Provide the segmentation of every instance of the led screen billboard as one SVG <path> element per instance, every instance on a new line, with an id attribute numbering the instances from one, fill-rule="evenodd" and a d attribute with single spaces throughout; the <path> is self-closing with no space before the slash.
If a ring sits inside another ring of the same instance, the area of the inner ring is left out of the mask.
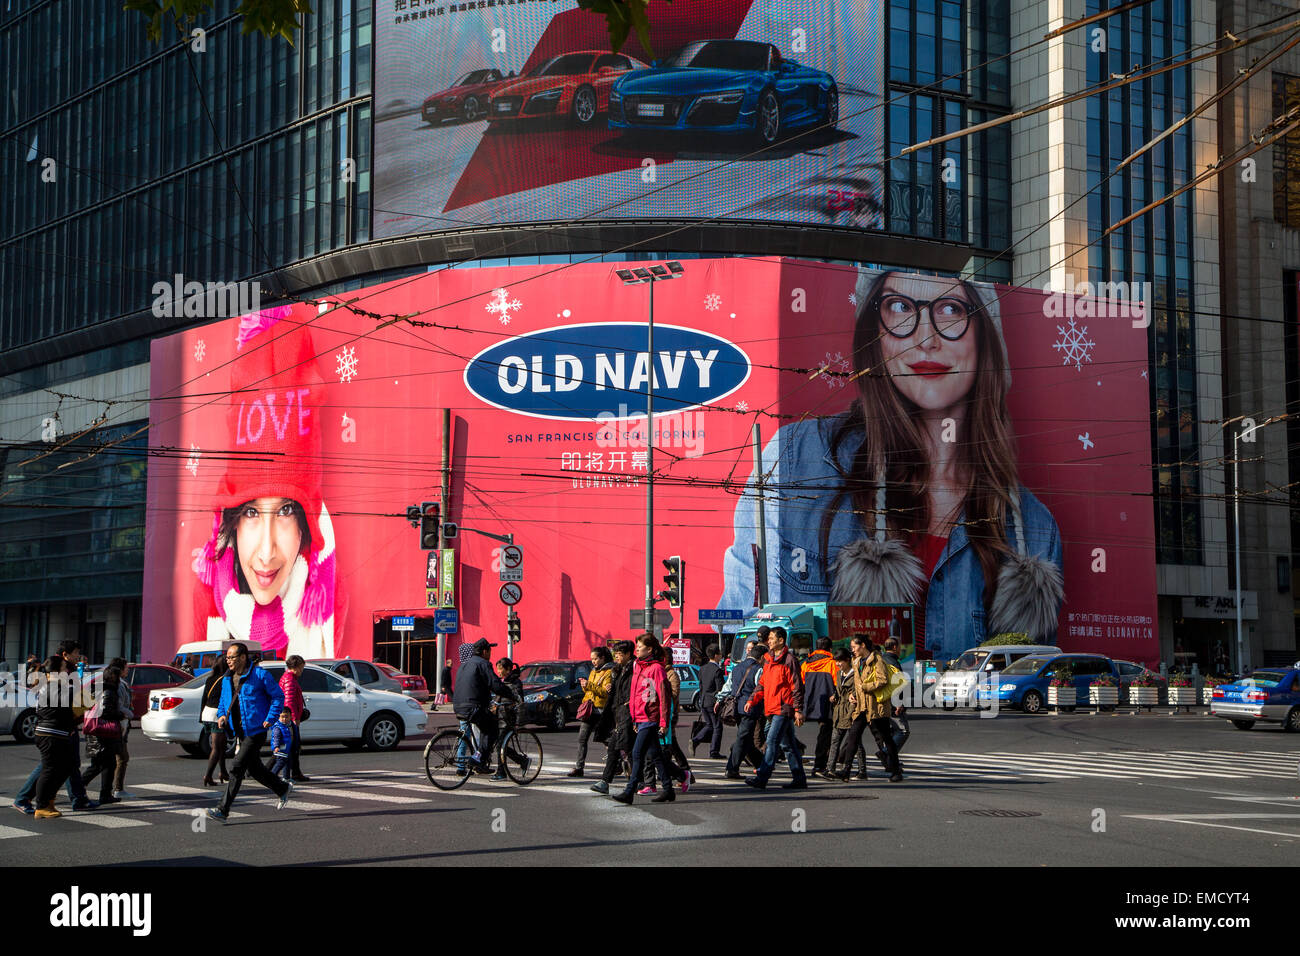
<path id="1" fill-rule="evenodd" d="M 426 0 L 377 0 L 375 19 L 374 237 L 379 238 L 487 225 L 579 220 L 739 219 L 878 229 L 882 224 L 883 98 L 883 0 L 678 0 L 650 3 L 652 55 L 633 35 L 619 53 L 611 53 L 604 19 L 569 0 L 483 0 L 471 4 Z"/>
<path id="2" fill-rule="evenodd" d="M 773 258 L 686 261 L 681 277 L 654 284 L 654 353 L 646 347 L 650 286 L 624 284 L 613 265 L 445 270 L 348 293 L 350 310 L 303 305 L 221 321 L 155 341 L 151 364 L 151 445 L 178 451 L 151 463 L 149 475 L 143 658 L 165 661 L 182 641 L 236 634 L 310 657 L 372 656 L 379 621 L 441 605 L 458 611 L 453 641 L 504 640 L 508 597 L 522 620 L 522 660 L 583 657 L 594 644 L 628 635 L 629 610 L 645 605 L 645 482 L 651 468 L 644 412 L 647 384 L 655 388 L 655 560 L 678 554 L 685 562 L 683 629 L 700 632 L 699 610 L 751 611 L 764 572 L 771 602 L 860 601 L 874 548 L 922 567 L 906 598 L 918 607 L 917 649 L 947 660 L 996 631 L 1033 631 L 1054 576 L 1063 587 L 1038 638 L 1149 662 L 1157 658 L 1145 331 L 1138 323 L 1035 291 Z M 441 514 L 461 524 L 447 588 L 408 521 L 406 507 L 440 499 L 443 409 L 450 410 L 450 495 Z M 750 431 L 760 426 L 767 561 L 757 561 L 756 476 Z M 513 535 L 521 560 L 504 562 L 500 543 L 473 532 Z M 521 593 L 501 594 L 507 576 Z"/>

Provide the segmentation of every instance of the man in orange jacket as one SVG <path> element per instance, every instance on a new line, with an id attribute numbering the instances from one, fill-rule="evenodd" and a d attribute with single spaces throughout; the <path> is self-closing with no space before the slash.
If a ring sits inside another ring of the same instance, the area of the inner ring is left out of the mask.
<path id="1" fill-rule="evenodd" d="M 833 705 L 836 695 L 839 669 L 831 652 L 832 642 L 829 637 L 819 637 L 816 642 L 816 648 L 803 663 L 801 673 L 804 689 L 804 705 L 805 719 L 818 723 L 818 733 L 814 753 L 813 774 L 821 776 L 829 776 L 827 769 L 833 725 Z"/>
<path id="2" fill-rule="evenodd" d="M 786 645 L 786 630 L 775 626 L 768 635 L 769 651 L 765 656 L 759 682 L 747 708 L 749 713 L 762 713 L 772 719 L 766 742 L 766 752 L 755 776 L 746 779 L 746 784 L 757 789 L 764 789 L 774 769 L 782 746 L 786 748 L 789 768 L 793 779 L 784 789 L 807 789 L 807 780 L 802 765 L 801 752 L 794 730 L 804 722 L 803 706 L 804 692 L 799 666 L 794 654 Z"/>

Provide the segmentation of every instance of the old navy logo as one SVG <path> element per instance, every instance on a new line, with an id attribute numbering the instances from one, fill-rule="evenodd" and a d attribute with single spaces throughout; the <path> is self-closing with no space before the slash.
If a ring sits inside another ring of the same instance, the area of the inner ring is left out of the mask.
<path id="1" fill-rule="evenodd" d="M 499 342 L 475 355 L 467 365 L 464 376 L 467 388 L 480 399 L 496 407 L 534 417 L 565 420 L 607 420 L 611 417 L 645 417 L 636 398 L 653 384 L 656 413 L 681 412 L 717 401 L 739 388 L 750 375 L 750 360 L 739 347 L 713 334 L 678 326 L 655 324 L 654 356 L 646 353 L 646 324 L 618 322 L 563 326 L 538 331 Z"/>

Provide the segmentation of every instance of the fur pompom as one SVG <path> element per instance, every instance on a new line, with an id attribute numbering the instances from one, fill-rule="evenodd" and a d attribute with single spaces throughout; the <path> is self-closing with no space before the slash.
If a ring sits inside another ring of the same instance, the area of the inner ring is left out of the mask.
<path id="1" fill-rule="evenodd" d="M 1013 555 L 1000 569 L 997 586 L 988 617 L 988 632 L 990 636 L 1010 632 L 1026 633 L 1031 643 L 1045 639 L 1048 643 L 1055 643 L 1059 612 L 1064 600 L 1063 582 L 1060 568 L 1044 558 L 1031 555 Z"/>
<path id="2" fill-rule="evenodd" d="M 261 310 L 256 313 L 251 313 L 240 317 L 240 327 L 238 331 L 236 345 L 237 351 L 241 351 L 244 344 L 261 332 L 272 327 L 283 318 L 291 313 L 291 308 L 287 306 L 281 306 Z"/>
<path id="3" fill-rule="evenodd" d="M 209 540 L 202 548 L 193 550 L 194 559 L 192 563 L 192 569 L 196 574 L 200 582 L 205 585 L 211 587 L 215 576 L 215 557 L 213 540 Z"/>
<path id="4" fill-rule="evenodd" d="M 332 553 L 321 562 L 318 551 L 311 556 L 311 571 L 298 612 L 298 618 L 306 627 L 321 624 L 333 615 L 334 607 L 335 559 Z"/>
<path id="5" fill-rule="evenodd" d="M 901 541 L 891 540 L 881 542 L 868 538 L 852 542 L 841 549 L 833 565 L 834 581 L 831 598 L 832 602 L 855 603 L 914 603 L 925 581 L 923 569 L 920 561 Z"/>

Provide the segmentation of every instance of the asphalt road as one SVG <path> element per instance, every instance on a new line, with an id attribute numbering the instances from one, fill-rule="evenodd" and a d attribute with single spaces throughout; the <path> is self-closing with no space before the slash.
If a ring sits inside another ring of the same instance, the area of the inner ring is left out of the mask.
<path id="1" fill-rule="evenodd" d="M 218 791 L 199 788 L 203 763 L 133 731 L 127 787 L 137 798 L 112 807 L 41 822 L 12 810 L 0 816 L 0 856 L 8 865 L 91 866 L 125 863 L 387 865 L 613 864 L 690 865 L 888 864 L 943 865 L 1211 866 L 1247 860 L 1253 865 L 1293 865 L 1300 840 L 1300 737 L 1271 728 L 1242 732 L 1204 714 L 1028 715 L 1002 713 L 997 719 L 930 712 L 913 714 L 904 781 L 893 785 L 876 773 L 869 782 L 835 783 L 813 778 L 809 791 L 785 792 L 783 767 L 762 794 L 722 777 L 722 762 L 693 759 L 699 782 L 671 805 L 650 804 L 647 797 L 626 808 L 587 790 L 592 780 L 565 779 L 576 751 L 576 730 L 539 733 L 546 754 L 542 775 L 528 788 L 476 778 L 452 794 L 433 789 L 423 773 L 423 736 L 384 754 L 321 746 L 304 751 L 303 767 L 314 780 L 299 787 L 289 809 L 277 811 L 271 794 L 248 780 L 227 825 L 201 821 L 201 809 L 215 804 Z M 6 809 L 37 756 L 34 747 L 0 742 L 0 799 Z M 431 731 L 453 719 L 437 714 Z"/>

